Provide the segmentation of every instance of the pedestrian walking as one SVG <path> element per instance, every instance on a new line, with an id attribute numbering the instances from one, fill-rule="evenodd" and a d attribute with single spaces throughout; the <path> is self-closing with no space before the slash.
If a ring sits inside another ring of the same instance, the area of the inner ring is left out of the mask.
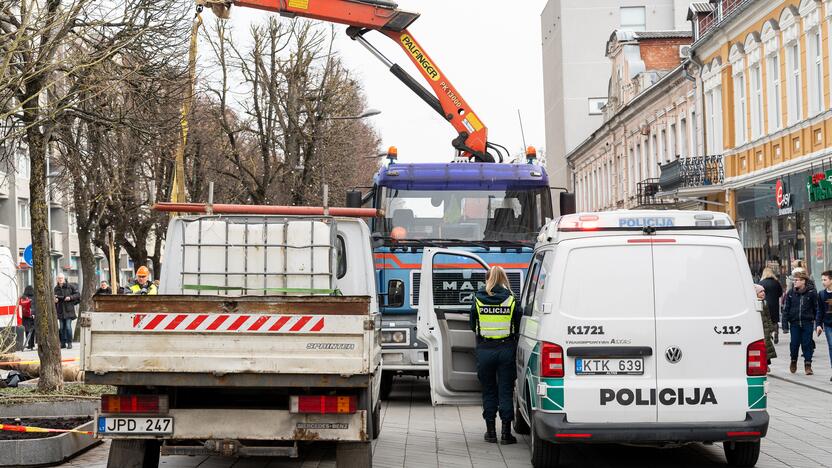
<path id="1" fill-rule="evenodd" d="M 776 329 L 777 328 L 774 322 L 772 322 L 770 313 L 766 299 L 766 295 L 765 288 L 760 285 L 754 285 L 757 298 L 761 303 L 760 311 L 764 332 L 764 338 L 766 347 L 767 361 L 768 367 L 767 372 L 770 371 L 771 360 L 777 357 L 776 349 L 772 340 L 772 336 Z"/>
<path id="2" fill-rule="evenodd" d="M 832 365 L 832 311 L 829 310 L 832 306 L 832 270 L 827 270 L 822 273 L 822 283 L 824 288 L 819 294 L 818 307 L 816 317 L 816 329 L 818 337 L 825 332 L 826 339 L 829 351 L 830 361 Z"/>
<path id="3" fill-rule="evenodd" d="M 107 281 L 101 281 L 99 287 L 94 294 L 99 295 L 112 295 L 112 290 L 109 285 Z"/>
<path id="4" fill-rule="evenodd" d="M 33 350 L 35 345 L 35 315 L 36 307 L 34 299 L 34 290 L 33 286 L 29 285 L 24 288 L 23 294 L 19 300 L 19 305 L 21 309 L 21 313 L 25 336 L 24 338 L 24 342 L 26 349 Z"/>
<path id="5" fill-rule="evenodd" d="M 485 441 L 492 443 L 497 443 L 496 418 L 498 409 L 502 425 L 501 444 L 513 444 L 517 442 L 511 431 L 511 423 L 514 417 L 513 402 L 513 391 L 516 374 L 515 358 L 521 314 L 515 313 L 516 302 L 505 271 L 497 265 L 488 271 L 485 287 L 476 293 L 470 316 L 470 327 L 476 334 L 477 345 L 476 349 L 477 373 L 482 388 L 483 416 L 486 423 Z"/>
<path id="6" fill-rule="evenodd" d="M 788 326 L 791 334 L 790 347 L 790 372 L 795 374 L 797 366 L 798 352 L 802 349 L 804 360 L 804 367 L 806 375 L 813 375 L 812 360 L 814 346 L 813 335 L 815 328 L 815 322 L 818 306 L 818 295 L 814 288 L 809 282 L 809 276 L 800 270 L 793 274 L 793 287 L 788 291 L 785 299 L 781 318 L 784 330 Z"/>
<path id="7" fill-rule="evenodd" d="M 773 344 L 779 343 L 779 335 L 780 309 L 780 301 L 784 291 L 780 282 L 772 269 L 767 267 L 763 271 L 759 284 L 764 288 L 765 294 L 765 303 L 766 303 L 770 321 L 774 325 L 773 336 Z"/>
<path id="8" fill-rule="evenodd" d="M 145 266 L 140 266 L 136 272 L 136 281 L 130 288 L 130 294 L 137 295 L 157 295 L 157 289 L 155 284 L 149 280 L 149 269 Z"/>
<path id="9" fill-rule="evenodd" d="M 59 325 L 59 335 L 61 342 L 61 348 L 72 349 L 73 331 L 72 324 L 73 320 L 77 318 L 75 307 L 80 300 L 80 295 L 77 288 L 73 285 L 67 282 L 63 274 L 57 275 L 57 284 L 54 289 L 54 299 Z"/>

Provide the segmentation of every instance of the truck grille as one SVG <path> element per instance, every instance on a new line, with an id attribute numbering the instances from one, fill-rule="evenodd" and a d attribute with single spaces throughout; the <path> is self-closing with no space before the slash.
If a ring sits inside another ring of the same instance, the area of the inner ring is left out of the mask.
<path id="1" fill-rule="evenodd" d="M 468 280 L 464 278 L 462 272 L 447 271 L 439 273 L 434 273 L 433 282 L 435 305 L 469 305 L 473 303 L 473 293 L 485 286 L 485 272 L 473 272 Z M 419 305 L 420 283 L 421 273 L 415 271 L 412 275 L 411 290 L 411 303 L 414 307 Z M 513 292 L 518 296 L 521 292 L 522 284 L 522 274 L 518 271 L 508 271 L 507 275 Z"/>

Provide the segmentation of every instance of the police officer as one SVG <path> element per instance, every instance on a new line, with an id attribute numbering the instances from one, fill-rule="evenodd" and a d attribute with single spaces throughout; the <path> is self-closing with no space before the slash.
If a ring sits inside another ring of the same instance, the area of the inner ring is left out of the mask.
<path id="1" fill-rule="evenodd" d="M 521 314 L 515 312 L 515 300 L 505 271 L 497 265 L 488 272 L 486 286 L 476 293 L 470 316 L 470 326 L 477 336 L 476 356 L 478 377 L 482 387 L 483 413 L 487 429 L 484 437 L 487 442 L 497 443 L 496 418 L 498 407 L 502 424 L 501 444 L 514 444 L 518 440 L 511 434 L 511 423 L 514 417 L 513 404 L 513 389 L 516 376 L 515 358 L 518 332 Z"/>
<path id="2" fill-rule="evenodd" d="M 137 269 L 136 275 L 137 279 L 135 284 L 131 285 L 130 290 L 130 294 L 137 295 L 157 295 L 157 289 L 154 283 L 149 280 L 149 270 L 146 266 L 142 266 Z"/>

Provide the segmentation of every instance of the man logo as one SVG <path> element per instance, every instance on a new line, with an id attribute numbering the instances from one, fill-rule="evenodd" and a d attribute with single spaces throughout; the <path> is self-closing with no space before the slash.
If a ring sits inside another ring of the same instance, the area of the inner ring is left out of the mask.
<path id="1" fill-rule="evenodd" d="M 675 364 L 681 361 L 682 355 L 682 350 L 675 346 L 673 346 L 668 348 L 665 352 L 665 356 L 668 362 Z"/>

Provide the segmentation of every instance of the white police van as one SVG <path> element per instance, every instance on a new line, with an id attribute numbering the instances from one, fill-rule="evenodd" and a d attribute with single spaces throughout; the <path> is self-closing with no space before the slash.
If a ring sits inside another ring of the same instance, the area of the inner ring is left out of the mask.
<path id="1" fill-rule="evenodd" d="M 618 443 L 665 446 L 697 442 L 722 442 L 728 463 L 735 466 L 753 466 L 759 457 L 760 439 L 766 435 L 769 418 L 766 409 L 766 356 L 762 325 L 748 265 L 737 232 L 728 216 L 722 213 L 687 211 L 621 211 L 567 215 L 551 222 L 542 229 L 517 310 L 523 314 L 517 359 L 515 431 L 533 435 L 532 463 L 537 468 L 557 465 L 561 443 Z M 468 362 L 459 356 L 431 375 L 432 392 L 441 389 L 444 402 L 463 401 L 467 392 L 450 392 L 444 378 Z M 447 357 L 455 356 L 453 332 L 433 343 Z M 431 320 L 426 310 L 419 319 Z"/>

